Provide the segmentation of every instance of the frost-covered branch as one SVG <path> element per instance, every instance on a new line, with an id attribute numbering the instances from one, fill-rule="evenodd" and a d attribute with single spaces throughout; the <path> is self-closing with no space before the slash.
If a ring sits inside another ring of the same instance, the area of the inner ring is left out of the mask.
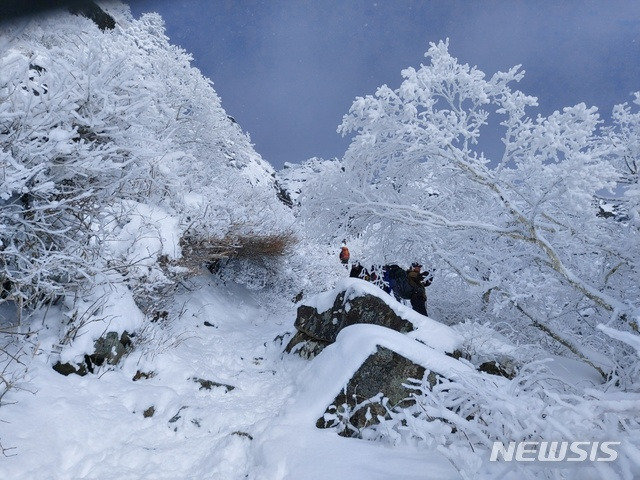
<path id="1" fill-rule="evenodd" d="M 640 155 L 640 116 L 627 106 L 615 109 L 617 128 L 604 129 L 596 108 L 580 104 L 557 111 L 546 117 L 529 118 L 526 111 L 538 101 L 510 87 L 523 76 L 518 67 L 486 78 L 481 71 L 459 63 L 449 53 L 447 41 L 432 45 L 427 53 L 429 64 L 404 70 L 399 88 L 381 87 L 372 95 L 356 98 L 338 132 L 355 135 L 338 167 L 307 183 L 301 207 L 308 230 L 327 240 L 351 239 L 364 247 L 372 263 L 385 261 L 393 253 L 392 261 L 410 263 L 417 257 L 452 274 L 441 278 L 469 281 L 468 295 L 481 295 L 484 313 L 515 315 L 525 328 L 529 320 L 514 304 L 536 314 L 545 336 L 605 344 L 601 332 L 594 329 L 597 322 L 614 322 L 618 326 L 634 324 L 640 293 L 640 253 L 637 232 L 621 213 L 608 218 L 599 214 L 598 195 L 620 182 L 626 183 L 635 165 L 629 160 Z M 495 116 L 502 127 L 504 149 L 499 159 L 485 158 L 476 140 Z M 625 191 L 625 209 L 639 198 L 635 185 Z M 556 318 L 571 304 L 574 314 L 563 312 L 564 326 Z"/>

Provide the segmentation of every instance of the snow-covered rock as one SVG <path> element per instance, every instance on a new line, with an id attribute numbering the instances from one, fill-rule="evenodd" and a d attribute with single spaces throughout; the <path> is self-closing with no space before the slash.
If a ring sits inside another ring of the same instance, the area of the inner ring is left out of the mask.
<path id="1" fill-rule="evenodd" d="M 415 402 L 411 397 L 412 389 L 408 382 L 413 381 L 421 381 L 426 373 L 431 384 L 435 384 L 438 374 L 433 372 L 426 372 L 425 368 L 390 349 L 378 346 L 376 352 L 368 357 L 358 369 L 316 424 L 319 428 L 328 428 L 337 427 L 339 432 L 343 436 L 357 436 L 362 428 L 378 423 L 379 419 L 387 417 L 387 408 L 405 408 Z"/>
<path id="2" fill-rule="evenodd" d="M 340 332 L 335 342 L 324 349 L 298 376 L 298 386 L 278 417 L 271 422 L 269 429 L 254 444 L 254 453 L 260 465 L 256 473 L 256 479 L 290 479 L 323 480 L 329 478 L 354 478 L 372 480 L 400 479 L 404 480 L 424 478 L 437 479 L 460 479 L 460 475 L 443 455 L 434 451 L 418 451 L 406 446 L 402 451 L 368 441 L 342 438 L 334 432 L 315 428 L 317 421 L 367 360 L 380 349 L 393 352 L 426 371 L 434 371 L 453 380 L 474 370 L 469 366 L 394 330 L 374 325 L 351 325 Z"/>
<path id="3" fill-rule="evenodd" d="M 334 289 L 309 299 L 298 308 L 295 326 L 298 332 L 291 340 L 286 349 L 287 352 L 301 352 L 304 357 L 313 357 L 327 345 L 334 342 L 341 330 L 355 324 L 370 324 L 382 326 L 401 333 L 411 333 L 412 337 L 440 351 L 452 353 L 461 343 L 461 336 L 448 327 L 413 311 L 376 286 L 358 278 L 347 278 L 340 281 Z"/>

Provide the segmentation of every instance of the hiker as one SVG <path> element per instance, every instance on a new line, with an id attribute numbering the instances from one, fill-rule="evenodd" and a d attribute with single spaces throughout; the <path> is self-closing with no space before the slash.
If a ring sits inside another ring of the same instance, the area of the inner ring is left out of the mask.
<path id="1" fill-rule="evenodd" d="M 350 277 L 355 278 L 360 278 L 370 282 L 370 275 L 368 270 L 361 265 L 359 261 L 353 261 L 352 267 L 350 271 Z"/>
<path id="2" fill-rule="evenodd" d="M 355 261 L 352 265 L 350 272 L 350 277 L 353 278 L 360 278 L 364 268 L 358 261 Z"/>
<path id="3" fill-rule="evenodd" d="M 391 275 L 391 265 L 384 265 L 382 268 L 382 281 L 380 286 L 387 294 L 392 294 L 398 298 L 394 291 L 395 282 Z"/>
<path id="4" fill-rule="evenodd" d="M 375 285 L 380 286 L 380 283 L 378 275 L 376 271 L 377 269 L 376 265 L 372 265 L 370 269 L 368 271 L 364 270 L 367 272 L 367 280 Z"/>
<path id="5" fill-rule="evenodd" d="M 413 291 L 410 298 L 411 305 L 413 310 L 423 315 L 427 316 L 427 309 L 426 305 L 427 299 L 426 289 L 425 287 L 431 284 L 431 276 L 429 272 L 421 272 L 422 265 L 415 261 L 407 273 L 408 281 Z"/>
<path id="6" fill-rule="evenodd" d="M 349 261 L 350 255 L 348 247 L 345 245 L 343 245 L 340 252 L 339 257 L 342 263 L 342 264 L 347 265 Z"/>

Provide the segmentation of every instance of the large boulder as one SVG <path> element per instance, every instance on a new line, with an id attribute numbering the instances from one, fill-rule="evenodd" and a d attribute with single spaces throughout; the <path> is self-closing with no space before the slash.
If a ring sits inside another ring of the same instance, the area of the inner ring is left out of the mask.
<path id="1" fill-rule="evenodd" d="M 389 304 L 389 300 L 383 300 L 380 295 L 385 295 L 383 291 L 373 287 L 377 294 L 367 293 L 366 288 L 356 293 L 353 288 L 334 290 L 335 297 L 329 309 L 323 309 L 315 305 L 299 305 L 294 325 L 297 331 L 285 349 L 286 352 L 295 352 L 306 358 L 313 358 L 325 347 L 335 341 L 339 332 L 350 325 L 359 324 L 371 324 L 385 327 L 401 333 L 406 333 L 414 330 L 414 325 L 408 320 L 398 315 Z M 371 287 L 370 283 L 356 279 L 350 279 L 350 287 L 359 283 Z"/>
<path id="2" fill-rule="evenodd" d="M 410 407 L 415 404 L 415 395 L 421 396 L 425 389 L 432 389 L 444 379 L 454 380 L 465 373 L 472 371 L 472 367 L 409 337 L 382 327 L 367 325 L 357 325 L 346 328 L 340 335 L 335 345 L 330 346 L 331 351 L 324 352 L 313 360 L 309 373 L 313 378 L 318 390 L 327 390 L 323 400 L 318 399 L 318 403 L 323 404 L 314 420 L 318 428 L 333 428 L 341 435 L 349 437 L 360 437 L 365 428 L 378 424 L 381 419 L 391 419 L 392 415 Z"/>
<path id="3" fill-rule="evenodd" d="M 421 381 L 425 375 L 426 369 L 403 356 L 387 348 L 378 346 L 376 353 L 369 356 L 354 374 L 344 388 L 327 409 L 322 417 L 317 420 L 316 424 L 317 428 L 334 428 L 340 426 L 339 433 L 344 436 L 357 436 L 364 427 L 379 423 L 378 417 L 384 418 L 388 416 L 387 408 L 395 410 L 406 408 L 415 402 L 411 397 L 413 389 L 409 385 L 410 380 Z M 427 377 L 429 382 L 432 387 L 437 382 L 437 375 L 430 371 Z"/>
<path id="4" fill-rule="evenodd" d="M 298 331 L 303 332 L 313 339 L 330 343 L 334 343 L 339 332 L 346 327 L 357 323 L 372 324 L 386 327 L 404 334 L 414 329 L 412 323 L 396 314 L 387 303 L 377 296 L 366 294 L 345 300 L 345 292 L 341 292 L 336 298 L 331 309 L 319 313 L 316 308 L 302 304 L 298 309 L 296 321 L 294 325 Z"/>

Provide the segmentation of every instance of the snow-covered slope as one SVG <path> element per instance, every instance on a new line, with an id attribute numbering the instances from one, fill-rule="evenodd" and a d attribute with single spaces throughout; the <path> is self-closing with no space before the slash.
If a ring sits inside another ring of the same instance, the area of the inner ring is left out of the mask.
<path id="1" fill-rule="evenodd" d="M 86 377 L 60 375 L 50 367 L 56 356 L 42 348 L 29 364 L 28 377 L 21 383 L 22 391 L 11 390 L 0 412 L 2 443 L 10 456 L 0 461 L 0 479 L 96 479 L 105 480 L 138 479 L 305 479 L 340 478 L 340 472 L 349 472 L 352 480 L 423 478 L 425 470 L 430 472 L 430 478 L 457 478 L 448 461 L 439 455 L 340 437 L 334 432 L 315 429 L 315 420 L 332 400 L 328 384 L 338 387 L 350 372 L 362 356 L 366 357 L 376 342 L 418 343 L 402 335 L 385 340 L 371 325 L 362 337 L 366 345 L 358 347 L 358 354 L 351 357 L 343 347 L 353 344 L 357 329 L 352 327 L 336 345 L 311 364 L 293 355 L 282 355 L 282 340 L 275 338 L 292 330 L 295 306 L 286 301 L 263 303 L 260 297 L 236 285 L 221 285 L 208 275 L 194 280 L 193 291 L 176 297 L 176 308 L 182 312 L 178 319 L 164 329 L 150 328 L 145 332 L 148 349 L 134 351 L 119 368 L 106 368 Z M 402 468 L 404 476 L 388 476 Z"/>
<path id="2" fill-rule="evenodd" d="M 16 403 L 2 408 L 2 443 L 14 455 L 0 461 L 0 478 L 7 479 L 179 479 L 242 479 L 251 470 L 253 461 L 249 457 L 254 425 L 275 415 L 291 391 L 291 376 L 289 370 L 297 360 L 279 361 L 280 344 L 272 339 L 286 330 L 287 305 L 265 310 L 251 294 L 239 286 L 221 287 L 208 277 L 196 279 L 197 290 L 176 299 L 183 313 L 167 330 L 147 330 L 147 349 L 132 353 L 121 368 L 105 369 L 94 375 L 65 377 L 52 370 L 50 354 L 41 349 L 29 366 L 28 380 L 23 383 L 24 391 L 12 391 L 7 400 Z M 138 371 L 151 377 L 133 380 Z M 202 379 L 211 389 L 203 388 Z"/>

